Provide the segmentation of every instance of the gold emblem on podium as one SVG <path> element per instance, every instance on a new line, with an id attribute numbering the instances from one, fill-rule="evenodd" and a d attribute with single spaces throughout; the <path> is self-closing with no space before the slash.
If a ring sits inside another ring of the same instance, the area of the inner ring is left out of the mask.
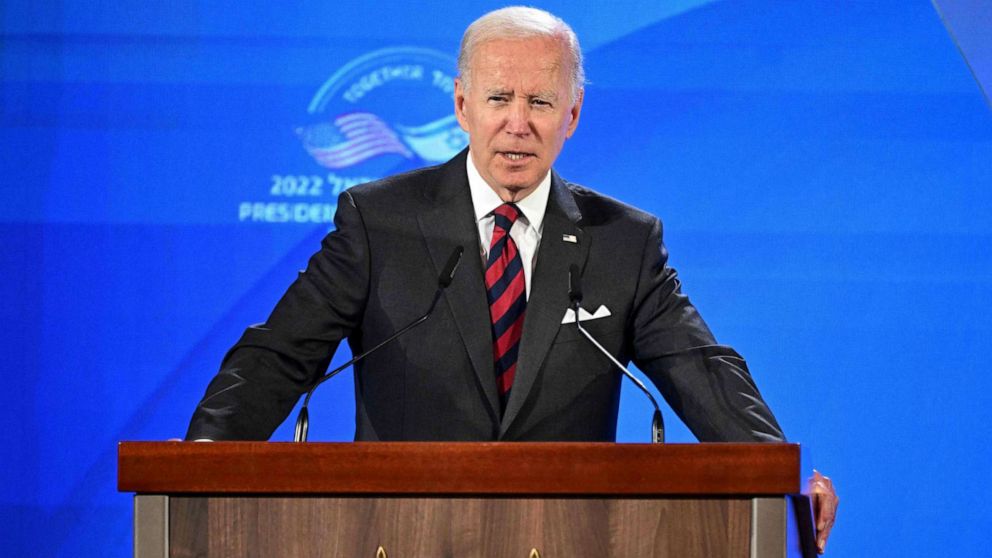
<path id="1" fill-rule="evenodd" d="M 375 558 L 388 558 L 385 550 L 380 544 L 377 549 Z"/>

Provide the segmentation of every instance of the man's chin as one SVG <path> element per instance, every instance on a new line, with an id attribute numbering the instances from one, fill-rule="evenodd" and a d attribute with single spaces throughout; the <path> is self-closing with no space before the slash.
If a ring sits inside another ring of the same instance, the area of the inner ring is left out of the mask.
<path id="1" fill-rule="evenodd" d="M 522 181 L 518 180 L 508 181 L 497 178 L 499 186 L 497 193 L 504 193 L 511 197 L 513 201 L 518 201 L 532 192 L 538 185 L 540 181 Z M 500 195 L 506 202 L 506 196 Z"/>
<path id="2" fill-rule="evenodd" d="M 532 164 L 525 167 L 511 168 L 502 167 L 498 169 L 493 175 L 494 179 L 506 188 L 518 190 L 536 187 L 547 172 L 547 169 L 541 170 Z"/>

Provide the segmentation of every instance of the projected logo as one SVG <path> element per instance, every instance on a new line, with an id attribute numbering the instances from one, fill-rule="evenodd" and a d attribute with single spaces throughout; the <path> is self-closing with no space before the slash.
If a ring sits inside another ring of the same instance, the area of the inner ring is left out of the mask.
<path id="1" fill-rule="evenodd" d="M 447 161 L 468 144 L 467 134 L 461 130 L 453 113 L 454 69 L 456 64 L 453 58 L 437 51 L 415 47 L 395 47 L 373 51 L 350 61 L 329 77 L 316 93 L 307 107 L 308 120 L 294 129 L 295 133 L 314 170 L 303 173 L 271 175 L 270 201 L 240 202 L 238 214 L 241 221 L 263 222 L 322 223 L 332 222 L 337 194 L 349 187 L 403 171 Z"/>

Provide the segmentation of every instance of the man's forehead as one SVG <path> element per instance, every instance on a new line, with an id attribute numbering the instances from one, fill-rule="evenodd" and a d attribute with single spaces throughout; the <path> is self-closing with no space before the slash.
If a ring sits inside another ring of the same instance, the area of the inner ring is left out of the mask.
<path id="1" fill-rule="evenodd" d="M 527 39 L 495 39 L 481 43 L 477 48 L 472 57 L 471 66 L 478 68 L 497 68 L 505 66 L 535 70 L 554 71 L 560 68 L 564 52 L 561 44 L 553 39 L 547 38 L 531 38 Z"/>
<path id="2" fill-rule="evenodd" d="M 532 73 L 555 74 L 562 68 L 562 64 L 556 59 L 544 60 L 531 60 L 525 63 L 520 63 L 516 60 L 512 58 L 492 58 L 484 59 L 480 57 L 479 64 L 473 64 L 471 68 L 477 72 L 498 73 Z"/>
<path id="3" fill-rule="evenodd" d="M 546 65 L 527 68 L 516 67 L 508 68 L 498 65 L 484 65 L 471 69 L 472 79 L 485 89 L 501 89 L 519 87 L 544 89 L 551 89 L 557 86 L 562 77 L 560 70 L 560 65 Z"/>
<path id="4" fill-rule="evenodd" d="M 508 87 L 521 79 L 540 81 L 552 80 L 556 81 L 562 77 L 562 65 L 559 54 L 553 51 L 541 52 L 528 51 L 524 49 L 497 48 L 484 49 L 480 48 L 475 54 L 469 69 L 474 80 L 487 83 L 483 87 Z"/>

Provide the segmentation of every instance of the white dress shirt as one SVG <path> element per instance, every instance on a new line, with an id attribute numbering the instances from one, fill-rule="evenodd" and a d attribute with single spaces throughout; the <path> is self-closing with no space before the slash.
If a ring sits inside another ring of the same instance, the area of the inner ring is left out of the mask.
<path id="1" fill-rule="evenodd" d="M 540 243 L 545 213 L 550 192 L 550 170 L 535 190 L 524 198 L 515 202 L 522 214 L 513 225 L 509 234 L 516 244 L 521 258 L 525 277 L 526 292 L 528 299 L 531 287 L 531 280 L 536 263 L 536 254 Z M 495 224 L 494 210 L 504 203 L 483 178 L 474 163 L 470 152 L 467 161 L 467 173 L 480 241 L 480 251 L 484 267 L 487 260 Z"/>

